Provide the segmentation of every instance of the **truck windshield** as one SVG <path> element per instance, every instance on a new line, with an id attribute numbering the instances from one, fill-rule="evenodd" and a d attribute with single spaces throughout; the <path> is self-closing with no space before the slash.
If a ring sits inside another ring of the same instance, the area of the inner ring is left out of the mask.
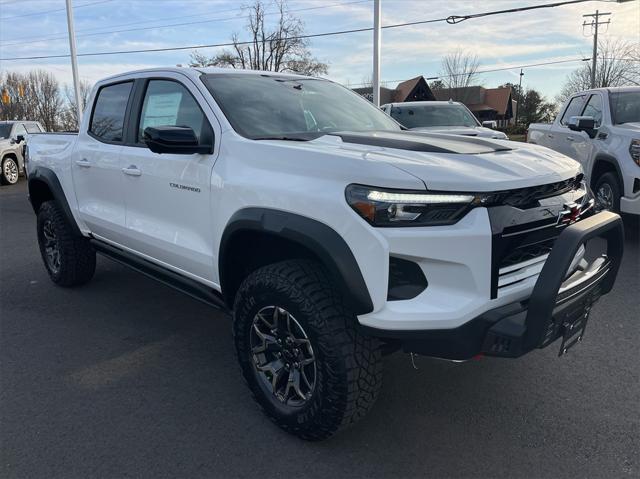
<path id="1" fill-rule="evenodd" d="M 285 76 L 249 74 L 205 74 L 202 79 L 236 132 L 250 139 L 310 140 L 331 132 L 348 131 L 401 130 L 400 126 L 372 104 L 357 94 L 337 84 L 326 80 Z"/>
<path id="2" fill-rule="evenodd" d="M 618 124 L 640 122 L 640 91 L 625 91 L 621 92 L 610 92 L 610 101 L 613 124 Z"/>
<path id="3" fill-rule="evenodd" d="M 464 106 L 456 104 L 430 104 L 426 101 L 424 104 L 416 105 L 409 105 L 393 106 L 391 110 L 391 116 L 397 121 L 408 128 L 451 126 L 458 127 L 475 127 L 480 125 L 474 116 Z"/>
<path id="4" fill-rule="evenodd" d="M 0 124 L 0 139 L 8 139 L 10 136 L 12 125 L 10 124 Z"/>

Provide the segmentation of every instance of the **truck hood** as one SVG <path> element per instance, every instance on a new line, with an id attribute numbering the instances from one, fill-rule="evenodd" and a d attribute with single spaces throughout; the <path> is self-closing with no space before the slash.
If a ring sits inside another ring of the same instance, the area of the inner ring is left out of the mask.
<path id="1" fill-rule="evenodd" d="M 433 127 L 419 127 L 413 128 L 409 131 L 417 132 L 436 133 L 442 133 L 466 136 L 472 136 L 484 138 L 506 139 L 506 135 L 501 132 L 488 128 L 477 126 L 479 127 L 449 126 L 435 126 Z"/>
<path id="2" fill-rule="evenodd" d="M 580 164 L 566 156 L 545 148 L 530 144 L 437 134 L 414 133 L 409 131 L 397 132 L 349 132 L 328 134 L 311 141 L 299 142 L 273 141 L 289 148 L 309 150 L 356 159 L 379 162 L 383 162 L 406 172 L 422 181 L 428 189 L 444 191 L 465 191 L 484 192 L 505 190 L 553 183 L 574 177 L 581 173 Z M 381 179 L 378 186 L 384 186 L 384 178 Z"/>

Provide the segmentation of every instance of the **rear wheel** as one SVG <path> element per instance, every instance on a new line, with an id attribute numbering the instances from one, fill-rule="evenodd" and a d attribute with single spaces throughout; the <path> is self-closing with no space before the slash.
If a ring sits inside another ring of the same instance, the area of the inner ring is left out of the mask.
<path id="1" fill-rule="evenodd" d="M 61 286 L 76 286 L 88 282 L 94 275 L 96 263 L 96 255 L 95 251 L 87 239 L 74 232 L 71 226 L 55 201 L 47 201 L 40 206 L 37 218 L 37 232 L 40 251 L 46 268 L 52 281 Z"/>
<path id="2" fill-rule="evenodd" d="M 253 273 L 243 282 L 236 297 L 234 311 L 234 337 L 239 361 L 244 377 L 256 400 L 270 419 L 286 431 L 308 440 L 322 440 L 364 416 L 374 404 L 380 388 L 382 378 L 381 349 L 378 341 L 361 333 L 356 326 L 356 317 L 346 309 L 339 294 L 328 280 L 322 268 L 314 262 L 293 260 L 266 266 Z"/>
<path id="3" fill-rule="evenodd" d="M 5 157 L 2 161 L 0 167 L 0 182 L 4 185 L 8 185 L 17 184 L 19 177 L 19 170 L 17 162 L 13 157 Z"/>
<path id="4" fill-rule="evenodd" d="M 619 212 L 620 208 L 621 188 L 616 175 L 610 171 L 600 176 L 594 189 L 594 193 L 596 198 L 596 205 L 599 210 L 604 210 L 616 212 Z"/>

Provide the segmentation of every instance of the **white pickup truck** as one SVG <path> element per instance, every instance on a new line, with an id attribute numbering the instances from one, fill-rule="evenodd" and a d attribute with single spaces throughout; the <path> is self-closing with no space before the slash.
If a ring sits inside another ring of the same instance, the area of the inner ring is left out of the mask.
<path id="1" fill-rule="evenodd" d="M 537 146 L 473 138 L 407 133 L 396 122 L 352 91 L 326 80 L 282 73 L 213 69 L 168 68 L 133 72 L 104 79 L 95 85 L 78 134 L 35 134 L 27 148 L 29 198 L 37 217 L 37 235 L 42 259 L 52 281 L 67 288 L 88 282 L 94 274 L 98 252 L 233 315 L 233 330 L 238 359 L 250 390 L 267 415 L 282 428 L 307 440 L 323 439 L 362 417 L 372 407 L 382 383 L 381 355 L 397 350 L 462 361 L 482 354 L 514 358 L 561 338 L 561 355 L 581 338 L 593 302 L 613 288 L 623 249 L 622 220 L 610 211 L 596 214 L 579 165 L 568 157 Z M 606 237 L 606 254 L 585 252 L 585 244 L 595 237 Z"/>
<path id="2" fill-rule="evenodd" d="M 530 124 L 528 132 L 528 142 L 545 146 L 575 159 L 580 162 L 585 172 L 587 180 L 594 191 L 598 205 L 604 209 L 640 215 L 640 87 L 622 87 L 618 88 L 601 88 L 578 93 L 569 98 L 552 124 Z"/>

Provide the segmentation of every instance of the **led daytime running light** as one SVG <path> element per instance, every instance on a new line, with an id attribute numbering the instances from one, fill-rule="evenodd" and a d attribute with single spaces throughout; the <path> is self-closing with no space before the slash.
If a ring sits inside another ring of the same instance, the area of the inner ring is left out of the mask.
<path id="1" fill-rule="evenodd" d="M 397 193 L 373 190 L 368 192 L 367 199 L 380 202 L 400 204 L 467 204 L 472 202 L 476 197 L 472 195 L 451 194 L 425 194 Z"/>

